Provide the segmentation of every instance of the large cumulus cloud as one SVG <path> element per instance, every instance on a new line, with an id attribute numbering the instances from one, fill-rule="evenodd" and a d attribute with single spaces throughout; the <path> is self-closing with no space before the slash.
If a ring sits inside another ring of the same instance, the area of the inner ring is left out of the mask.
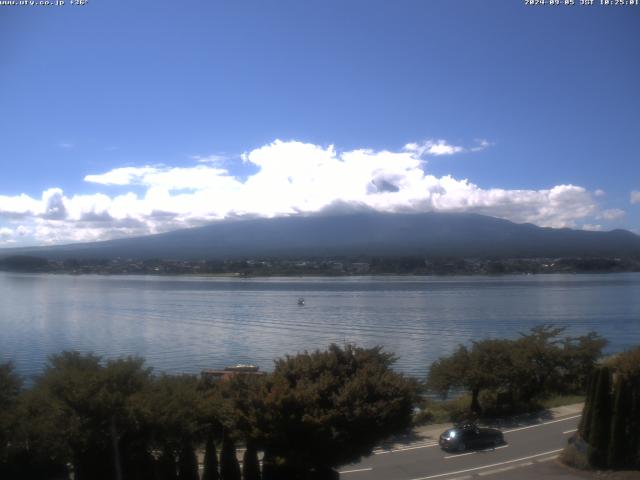
<path id="1" fill-rule="evenodd" d="M 295 141 L 276 141 L 241 155 L 241 161 L 250 163 L 258 171 L 245 179 L 238 178 L 217 162 L 196 162 L 190 167 L 152 165 L 118 168 L 88 175 L 83 179 L 96 187 L 97 193 L 86 195 L 70 195 L 55 187 L 44 192 L 39 199 L 28 196 L 0 196 L 0 219 L 4 219 L 3 239 L 29 236 L 36 243 L 56 243 L 72 241 L 86 241 L 153 233 L 197 225 L 233 216 L 256 216 L 269 217 L 329 211 L 339 204 L 344 208 L 365 208 L 388 212 L 424 212 L 428 211 L 475 212 L 549 227 L 579 227 L 587 224 L 584 220 L 601 215 L 594 194 L 577 185 L 559 185 L 537 190 L 510 190 L 498 188 L 483 188 L 466 179 L 430 175 L 425 158 L 435 155 L 453 155 L 462 151 L 471 152 L 487 147 L 489 143 L 482 139 L 476 147 L 466 149 L 440 140 L 408 144 L 399 151 L 376 151 L 365 149 L 338 151 L 332 146 L 322 146 Z M 113 186 L 132 191 L 115 195 L 108 195 Z"/>

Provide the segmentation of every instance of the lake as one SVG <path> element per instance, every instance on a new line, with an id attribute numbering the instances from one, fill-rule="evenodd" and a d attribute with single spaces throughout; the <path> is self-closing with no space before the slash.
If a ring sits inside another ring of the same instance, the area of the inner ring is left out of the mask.
<path id="1" fill-rule="evenodd" d="M 347 342 L 365 346 L 381 345 L 398 356 L 396 369 L 423 378 L 431 362 L 453 350 L 460 343 L 490 337 L 514 337 L 536 325 L 548 323 L 567 327 L 566 334 L 579 335 L 594 330 L 609 339 L 608 353 L 640 344 L 640 274 L 564 275 L 533 275 L 482 277 L 352 277 L 320 278 L 249 278 L 17 274 L 0 272 L 0 361 L 12 360 L 21 374 L 31 376 L 41 371 L 48 355 L 67 349 L 93 352 L 108 357 L 137 354 L 145 357 L 155 371 L 199 373 L 203 368 L 217 368 L 238 363 L 253 363 L 268 371 L 276 357 Z M 306 298 L 304 307 L 296 304 L 299 296 Z"/>

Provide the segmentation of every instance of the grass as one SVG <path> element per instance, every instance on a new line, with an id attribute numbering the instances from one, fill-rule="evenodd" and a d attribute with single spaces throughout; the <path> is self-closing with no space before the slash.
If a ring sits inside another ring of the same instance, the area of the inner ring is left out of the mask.
<path id="1" fill-rule="evenodd" d="M 424 400 L 420 406 L 421 410 L 414 417 L 414 426 L 423 425 L 454 422 L 462 420 L 469 417 L 469 407 L 471 399 L 470 395 L 463 395 L 454 399 L 441 401 L 433 400 Z"/>
<path id="2" fill-rule="evenodd" d="M 471 397 L 467 393 L 454 399 L 441 401 L 429 399 L 424 399 L 418 407 L 420 409 L 414 416 L 413 424 L 416 426 L 442 423 L 457 422 L 470 418 L 469 406 L 471 402 Z M 515 412 L 505 412 L 506 415 L 514 414 L 531 413 L 535 411 L 580 403 L 584 402 L 585 397 L 582 395 L 554 395 L 538 402 L 527 405 L 519 406 Z M 489 407 L 486 414 L 491 417 L 497 416 L 495 411 Z"/>
<path id="3" fill-rule="evenodd" d="M 555 395 L 540 402 L 543 407 L 548 409 L 551 408 L 581 403 L 584 403 L 585 399 L 585 395 Z"/>

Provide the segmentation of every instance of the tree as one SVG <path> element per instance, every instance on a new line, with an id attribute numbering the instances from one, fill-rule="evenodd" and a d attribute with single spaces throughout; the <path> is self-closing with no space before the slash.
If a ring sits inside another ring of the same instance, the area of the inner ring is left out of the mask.
<path id="1" fill-rule="evenodd" d="M 18 415 L 16 411 L 17 409 L 18 398 L 22 387 L 22 379 L 15 373 L 13 364 L 10 362 L 0 364 L 0 474 L 9 469 L 8 465 L 10 452 L 9 445 L 15 442 Z"/>
<path id="2" fill-rule="evenodd" d="M 582 418 L 578 432 L 581 438 L 588 444 L 587 459 L 590 465 L 597 468 L 610 468 L 614 469 L 627 468 L 636 469 L 640 467 L 640 368 L 637 363 L 640 347 L 617 355 L 607 361 L 591 375 Z"/>
<path id="3" fill-rule="evenodd" d="M 608 341 L 595 332 L 590 332 L 585 335 L 577 337 L 568 337 L 562 340 L 562 350 L 560 386 L 565 390 L 569 392 L 586 392 L 588 379 L 590 374 L 596 367 L 598 361 L 602 355 L 602 352 Z"/>
<path id="4" fill-rule="evenodd" d="M 446 399 L 452 388 L 456 387 L 463 388 L 468 388 L 468 383 L 466 375 L 470 368 L 469 350 L 463 345 L 459 345 L 457 349 L 449 357 L 442 357 L 432 363 L 427 378 L 427 386 L 431 391 L 436 392 Z"/>
<path id="5" fill-rule="evenodd" d="M 102 371 L 101 388 L 99 394 L 94 400 L 101 404 L 108 418 L 115 476 L 117 480 L 123 479 L 123 465 L 127 466 L 131 471 L 128 476 L 132 476 L 133 471 L 142 469 L 142 465 L 149 465 L 149 456 L 145 448 L 147 443 L 139 438 L 145 434 L 139 431 L 136 411 L 131 399 L 147 386 L 151 379 L 151 369 L 144 366 L 144 359 L 137 357 L 126 357 L 108 361 Z"/>
<path id="6" fill-rule="evenodd" d="M 619 376 L 615 383 L 610 435 L 608 451 L 607 465 L 611 468 L 623 468 L 629 461 L 631 446 L 629 439 L 631 433 L 628 429 L 631 410 L 632 393 L 631 386 L 625 377 Z"/>
<path id="7" fill-rule="evenodd" d="M 44 415 L 50 417 L 49 421 L 57 425 L 69 456 L 68 461 L 73 465 L 74 477 L 79 480 L 92 479 L 107 479 L 114 478 L 112 455 L 109 431 L 109 419 L 101 403 L 95 400 L 101 396 L 102 382 L 102 373 L 101 358 L 92 354 L 82 354 L 78 352 L 65 352 L 51 356 L 43 374 L 36 382 L 37 396 L 46 399 Z"/>
<path id="8" fill-rule="evenodd" d="M 396 358 L 379 347 L 364 349 L 349 345 L 343 348 L 332 344 L 326 351 L 308 352 L 276 360 L 274 372 L 260 385 L 264 405 L 263 414 L 255 427 L 260 443 L 269 453 L 271 463 L 276 466 L 278 456 L 294 477 L 307 478 L 315 472 L 322 472 L 337 466 L 358 460 L 361 456 L 370 454 L 375 445 L 392 434 L 404 431 L 410 426 L 416 390 L 416 384 L 390 369 Z"/>
<path id="9" fill-rule="evenodd" d="M 168 465 L 177 458 L 182 462 L 190 461 L 186 449 L 191 445 L 199 443 L 205 439 L 205 431 L 202 424 L 203 412 L 203 398 L 199 390 L 198 381 L 196 377 L 189 375 L 178 375 L 172 376 L 164 374 L 153 379 L 135 398 L 135 407 L 143 427 L 148 433 L 150 447 L 162 453 L 163 464 Z M 187 463 L 181 463 L 186 468 Z M 162 471 L 169 471 L 167 467 Z"/>
<path id="10" fill-rule="evenodd" d="M 260 480 L 260 471 L 256 447 L 254 443 L 251 442 L 246 445 L 246 449 L 244 453 L 243 457 L 242 480 Z"/>
<path id="11" fill-rule="evenodd" d="M 179 454 L 178 469 L 178 480 L 199 480 L 198 465 L 197 458 L 193 447 L 189 441 L 185 441 Z"/>
<path id="12" fill-rule="evenodd" d="M 587 387 L 587 393 L 578 430 L 582 438 L 587 442 L 589 442 L 591 429 L 591 425 L 593 420 L 593 401 L 597 387 L 598 370 L 594 370 L 589 376 Z"/>
<path id="13" fill-rule="evenodd" d="M 145 454 L 138 449 L 137 426 L 132 409 L 131 398 L 142 389 L 150 377 L 150 370 L 144 367 L 144 360 L 132 357 L 110 361 L 103 365 L 101 358 L 92 354 L 83 354 L 76 352 L 64 352 L 58 355 L 51 356 L 43 374 L 38 378 L 31 394 L 27 397 L 25 407 L 33 414 L 28 418 L 39 418 L 38 425 L 31 424 L 31 430 L 28 435 L 32 449 L 38 446 L 48 452 L 56 452 L 60 459 L 72 464 L 75 478 L 81 480 L 86 478 L 97 479 L 123 479 L 123 464 L 134 465 L 134 469 L 138 469 Z"/>
<path id="14" fill-rule="evenodd" d="M 475 414 L 479 414 L 483 411 L 479 401 L 480 393 L 484 390 L 505 387 L 509 384 L 509 370 L 512 364 L 512 345 L 510 341 L 490 339 L 474 342 L 470 350 L 461 344 L 451 356 L 442 358 L 433 363 L 428 374 L 427 385 L 430 389 L 445 395 L 453 388 L 465 389 L 471 393 L 470 411 Z"/>
<path id="15" fill-rule="evenodd" d="M 519 401 L 526 403 L 534 398 L 543 396 L 556 389 L 560 385 L 561 369 L 563 359 L 562 340 L 558 337 L 564 331 L 564 327 L 555 327 L 547 324 L 534 327 L 526 334 L 521 334 L 520 338 L 514 341 L 514 375 L 512 385 L 517 394 Z"/>
<path id="16" fill-rule="evenodd" d="M 449 356 L 440 358 L 431 365 L 427 379 L 427 387 L 432 391 L 445 395 L 455 388 L 463 389 L 471 393 L 470 411 L 476 415 L 483 413 L 483 407 L 480 403 L 480 393 L 488 390 L 510 400 L 512 410 L 519 406 L 528 406 L 535 400 L 554 392 L 571 392 L 584 391 L 589 373 L 594 367 L 606 342 L 593 332 L 581 337 L 559 338 L 564 329 L 545 324 L 533 328 L 527 333 L 514 340 L 502 339 L 486 339 L 472 342 L 470 347 L 461 345 Z"/>
<path id="17" fill-rule="evenodd" d="M 221 480 L 241 480 L 241 473 L 239 464 L 237 458 L 235 446 L 233 441 L 228 434 L 224 434 L 223 439 L 220 462 L 220 474 Z"/>
<path id="18" fill-rule="evenodd" d="M 215 438 L 211 432 L 206 438 L 205 449 L 204 464 L 204 468 L 202 480 L 219 480 L 218 466 L 217 451 L 216 453 Z"/>
<path id="19" fill-rule="evenodd" d="M 608 445 L 610 438 L 611 406 L 610 390 L 611 372 L 608 367 L 601 367 L 598 373 L 594 399 L 592 401 L 592 416 L 589 439 L 588 458 L 591 465 L 601 468 L 606 468 L 607 464 L 607 457 Z"/>
<path id="20" fill-rule="evenodd" d="M 619 354 L 615 355 L 606 362 L 607 365 L 624 376 L 630 379 L 640 379 L 640 346 L 637 346 Z"/>

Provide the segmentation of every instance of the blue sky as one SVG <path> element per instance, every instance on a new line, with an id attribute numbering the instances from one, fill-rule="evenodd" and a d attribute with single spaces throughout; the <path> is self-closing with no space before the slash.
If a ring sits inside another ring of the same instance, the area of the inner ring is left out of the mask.
<path id="1" fill-rule="evenodd" d="M 89 0 L 85 6 L 1 6 L 0 101 L 0 246 L 73 242 L 151 233 L 201 224 L 231 216 L 305 214 L 344 204 L 389 211 L 472 211 L 545 226 L 640 231 L 640 6 L 525 6 L 523 1 L 363 1 Z"/>

